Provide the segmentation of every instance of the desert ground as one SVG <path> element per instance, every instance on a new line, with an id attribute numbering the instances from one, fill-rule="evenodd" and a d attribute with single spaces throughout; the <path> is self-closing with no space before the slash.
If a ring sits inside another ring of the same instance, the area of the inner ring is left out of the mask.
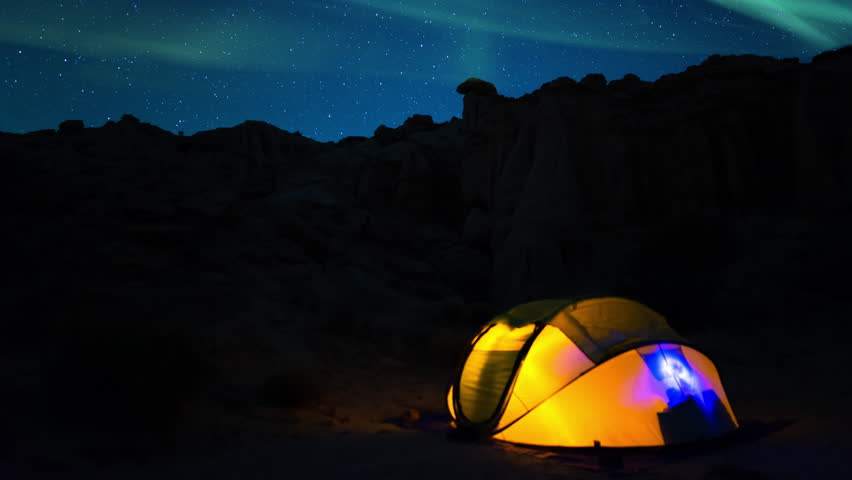
<path id="1" fill-rule="evenodd" d="M 218 374 L 228 390 L 206 392 L 186 401 L 171 425 L 138 423 L 124 417 L 133 412 L 112 413 L 117 425 L 58 422 L 47 407 L 20 406 L 15 416 L 7 408 L 4 420 L 12 425 L 2 465 L 3 478 L 271 478 L 285 476 L 324 478 L 591 478 L 681 479 L 846 477 L 849 472 L 850 389 L 843 372 L 849 364 L 847 352 L 823 348 L 835 342 L 826 331 L 795 337 L 784 331 L 766 332 L 761 336 L 722 332 L 693 332 L 689 339 L 705 348 L 717 362 L 742 429 L 724 441 L 672 451 L 537 449 L 484 440 L 472 442 L 453 438 L 443 394 L 453 370 L 452 360 L 429 351 L 394 352 L 391 346 L 308 329 L 290 330 L 279 338 L 242 336 L 250 345 L 233 346 Z M 7 371 L 27 368 L 20 356 L 15 363 L 3 362 Z M 297 348 L 291 344 L 292 334 L 304 340 Z"/>

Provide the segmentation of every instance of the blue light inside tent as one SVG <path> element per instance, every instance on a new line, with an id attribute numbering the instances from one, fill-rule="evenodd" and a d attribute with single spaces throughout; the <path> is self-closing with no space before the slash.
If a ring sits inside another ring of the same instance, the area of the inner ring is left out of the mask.
<path id="1" fill-rule="evenodd" d="M 667 406 L 671 408 L 684 402 L 690 397 L 694 397 L 699 404 L 706 407 L 702 392 L 703 381 L 700 374 L 694 370 L 684 356 L 680 345 L 660 344 L 651 352 L 643 354 L 644 359 L 654 377 L 666 386 Z"/>
<path id="2" fill-rule="evenodd" d="M 704 372 L 694 368 L 689 362 L 684 354 L 684 349 L 681 345 L 664 343 L 642 347 L 638 351 L 645 362 L 652 377 L 653 389 L 666 405 L 666 409 L 658 413 L 663 434 L 675 442 L 684 435 L 697 438 L 712 438 L 736 428 L 735 421 L 722 403 L 718 392 L 714 391 L 713 383 Z"/>

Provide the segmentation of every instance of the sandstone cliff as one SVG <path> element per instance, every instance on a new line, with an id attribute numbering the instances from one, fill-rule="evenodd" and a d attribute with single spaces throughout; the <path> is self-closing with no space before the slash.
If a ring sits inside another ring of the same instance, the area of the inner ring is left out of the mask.
<path id="1" fill-rule="evenodd" d="M 185 137 L 174 135 L 128 115 L 98 128 L 84 128 L 82 122 L 66 121 L 58 129 L 20 135 L 0 134 L 6 224 L 17 229 L 12 262 L 20 271 L 22 292 L 43 272 L 59 269 L 74 279 L 85 256 L 91 271 L 128 261 L 155 277 L 175 267 L 204 288 L 231 288 L 233 295 L 324 311 L 328 317 L 343 309 L 406 311 L 440 309 L 443 301 L 485 302 L 499 308 L 532 298 L 600 293 L 635 295 L 677 313 L 690 302 L 738 295 L 722 288 L 738 268 L 761 270 L 745 257 L 762 235 L 805 237 L 815 222 L 831 226 L 852 207 L 852 90 L 852 47 L 817 55 L 810 64 L 750 55 L 707 58 L 702 64 L 648 83 L 631 74 L 609 82 L 597 73 L 578 81 L 562 77 L 521 98 L 506 98 L 485 80 L 470 79 L 459 86 L 464 116 L 438 125 L 427 115 L 414 115 L 398 128 L 378 127 L 372 138 L 350 137 L 336 143 L 323 143 L 255 121 Z M 62 290 L 65 284 L 51 274 L 50 288 Z"/>

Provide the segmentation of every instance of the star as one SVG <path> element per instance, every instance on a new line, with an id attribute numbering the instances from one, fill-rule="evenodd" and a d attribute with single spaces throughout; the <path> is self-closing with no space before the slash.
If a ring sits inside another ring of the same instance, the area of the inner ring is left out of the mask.
<path id="1" fill-rule="evenodd" d="M 248 119 L 265 121 L 286 130 L 309 132 L 316 140 L 329 141 L 352 135 L 370 136 L 378 125 L 397 126 L 413 114 L 429 114 L 438 122 L 461 116 L 461 102 L 454 88 L 469 76 L 493 82 L 501 94 L 517 98 L 556 78 L 566 76 L 579 79 L 590 73 L 602 73 L 611 80 L 633 73 L 650 82 L 664 74 L 682 71 L 712 54 L 752 54 L 799 58 L 803 61 L 824 50 L 852 43 L 852 8 L 845 1 L 754 0 L 652 1 L 622 0 L 509 0 L 498 2 L 491 0 L 368 0 L 284 1 L 231 6 L 200 1 L 58 2 L 39 0 L 32 2 L 6 2 L 0 9 L 0 131 L 22 132 L 54 127 L 68 118 L 82 119 L 90 127 L 129 112 L 154 125 L 189 133 L 238 124 Z"/>

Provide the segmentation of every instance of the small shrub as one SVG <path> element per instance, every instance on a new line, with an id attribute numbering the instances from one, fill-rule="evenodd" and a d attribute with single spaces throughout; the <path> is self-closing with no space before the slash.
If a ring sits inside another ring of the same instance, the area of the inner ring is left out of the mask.
<path id="1" fill-rule="evenodd" d="M 470 77 L 457 87 L 456 92 L 463 95 L 470 93 L 475 93 L 481 95 L 497 95 L 498 92 L 495 86 L 490 82 L 474 77 Z"/>

